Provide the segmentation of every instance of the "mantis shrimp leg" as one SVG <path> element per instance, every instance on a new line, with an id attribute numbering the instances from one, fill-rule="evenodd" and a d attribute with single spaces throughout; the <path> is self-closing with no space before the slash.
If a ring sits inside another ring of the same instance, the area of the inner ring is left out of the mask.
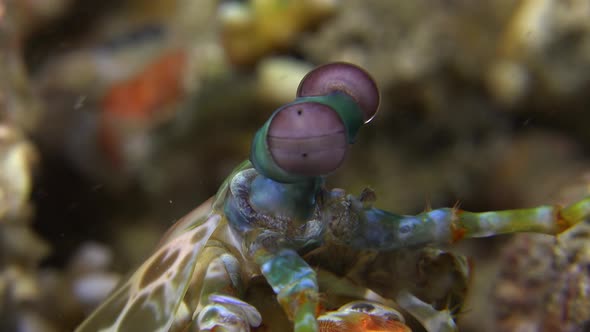
<path id="1" fill-rule="evenodd" d="M 331 229 L 338 229 L 331 232 L 339 241 L 353 247 L 360 248 L 383 250 L 391 250 L 400 248 L 430 244 L 440 244 L 453 243 L 465 238 L 485 237 L 500 234 L 520 232 L 530 232 L 556 235 L 576 224 L 583 221 L 590 216 L 590 197 L 581 200 L 564 208 L 554 205 L 546 205 L 533 208 L 484 212 L 470 212 L 455 208 L 444 208 L 432 210 L 412 216 L 400 215 L 372 207 L 362 200 L 350 195 L 345 197 L 337 192 L 333 192 L 332 197 L 339 203 L 331 206 L 332 220 Z"/>
<path id="2" fill-rule="evenodd" d="M 361 299 L 367 303 L 372 302 L 389 307 L 387 311 L 391 314 L 397 312 L 394 308 L 401 308 L 410 313 L 429 332 L 442 331 L 451 332 L 457 330 L 452 310 L 446 307 L 437 309 L 432 303 L 425 302 L 405 289 L 395 291 L 395 295 L 390 294 L 395 301 L 383 297 L 358 283 L 358 279 L 353 276 L 340 277 L 328 271 L 319 269 L 318 278 L 321 290 L 325 289 L 330 291 L 323 293 L 323 299 L 332 302 L 333 297 L 337 302 L 340 297 Z M 344 309 L 346 306 L 333 313 L 327 313 L 319 317 L 320 330 L 324 331 L 324 326 L 330 326 L 336 323 L 331 319 L 337 317 L 338 324 L 347 324 L 338 326 L 353 326 L 359 315 Z M 402 319 L 386 320 L 391 328 L 385 331 L 409 331 Z M 447 272 L 443 269 L 435 269 L 442 274 L 436 274 L 441 278 L 446 279 L 453 270 Z M 369 317 L 365 317 L 365 321 L 379 321 L 379 315 L 374 313 Z M 447 257 L 446 253 L 437 251 L 431 254 L 435 256 Z M 434 257 L 433 264 L 437 267 L 444 263 Z M 370 266 L 371 271 L 379 270 L 377 266 Z M 447 289 L 448 296 L 452 296 L 452 289 Z M 385 261 L 376 264 L 387 265 Z M 390 281 L 394 283 L 398 281 L 394 278 Z M 348 331 L 341 327 L 338 331 Z M 463 261 L 459 258 L 454 258 L 459 262 Z M 397 273 L 388 271 L 393 275 Z M 429 282 L 432 287 L 437 287 Z"/>
<path id="3" fill-rule="evenodd" d="M 421 300 L 412 294 L 406 291 L 400 291 L 395 299 L 397 304 L 407 311 L 422 324 L 425 329 L 430 332 L 451 332 L 458 331 L 452 315 L 448 309 L 442 310 L 437 310 L 427 303 Z"/>
<path id="4" fill-rule="evenodd" d="M 203 253 L 205 257 L 212 257 L 206 264 L 196 267 L 206 270 L 202 282 L 199 303 L 195 312 L 197 325 L 200 331 L 238 332 L 249 331 L 251 326 L 256 327 L 261 324 L 261 316 L 257 309 L 245 302 L 239 299 L 242 295 L 243 289 L 240 262 L 219 243 L 212 241 Z"/>
<path id="5" fill-rule="evenodd" d="M 319 331 L 318 324 L 316 318 L 319 302 L 319 298 L 318 294 L 319 290 L 318 283 L 315 271 L 298 255 L 296 251 L 289 249 L 284 249 L 274 254 L 260 248 L 255 254 L 256 261 L 261 267 L 262 274 L 268 282 L 277 296 L 279 302 L 291 320 L 294 320 L 294 332 L 315 332 Z"/>

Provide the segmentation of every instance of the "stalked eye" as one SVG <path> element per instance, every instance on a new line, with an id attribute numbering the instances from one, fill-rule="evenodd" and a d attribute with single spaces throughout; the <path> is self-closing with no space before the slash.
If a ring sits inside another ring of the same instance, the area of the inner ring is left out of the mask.
<path id="1" fill-rule="evenodd" d="M 358 302 L 350 306 L 350 309 L 353 310 L 361 312 L 373 312 L 371 311 L 375 310 L 375 306 L 369 303 L 363 302 Z"/>
<path id="2" fill-rule="evenodd" d="M 271 120 L 266 138 L 268 149 L 272 158 L 279 167 L 287 172 L 306 176 L 313 176 L 326 175 L 339 167 L 344 159 L 348 146 L 345 128 L 343 123 L 338 114 L 329 106 L 315 102 L 302 102 L 288 105 L 281 109 Z"/>
<path id="3" fill-rule="evenodd" d="M 365 123 L 369 122 L 376 115 L 380 100 L 379 91 L 376 84 L 370 75 L 365 70 L 355 65 L 341 62 L 328 64 L 318 67 L 307 74 L 300 83 L 297 93 L 297 97 L 302 97 L 326 95 L 336 91 L 345 93 L 354 99 L 362 110 Z"/>

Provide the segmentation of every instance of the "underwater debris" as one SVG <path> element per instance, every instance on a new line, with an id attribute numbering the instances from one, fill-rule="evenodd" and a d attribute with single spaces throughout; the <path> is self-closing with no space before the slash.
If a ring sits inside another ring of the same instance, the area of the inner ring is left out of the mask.
<path id="1" fill-rule="evenodd" d="M 252 65 L 265 56 L 277 51 L 283 51 L 291 47 L 302 32 L 320 23 L 326 18 L 335 12 L 338 5 L 338 0 L 251 0 L 244 2 L 234 1 L 223 3 L 219 11 L 219 18 L 221 22 L 222 40 L 227 56 L 232 64 L 243 66 Z"/>
<path id="2" fill-rule="evenodd" d="M 554 238 L 530 234 L 516 235 L 502 250 L 502 254 L 499 258 L 499 270 L 492 294 L 495 311 L 495 323 L 500 330 L 505 331 L 527 330 L 568 332 L 587 331 L 590 325 L 590 221 L 586 220 Z M 560 191 L 560 200 L 565 201 L 577 195 L 584 195 L 590 193 L 590 173 L 584 173 L 578 183 L 566 187 Z"/>
<path id="3" fill-rule="evenodd" d="M 19 327 L 33 319 L 40 325 L 44 325 L 35 310 L 31 310 L 29 304 L 38 301 L 42 291 L 37 274 L 37 267 L 41 259 L 49 253 L 49 245 L 35 234 L 30 223 L 33 210 L 29 200 L 32 188 L 32 177 L 33 169 L 38 158 L 37 151 L 20 130 L 5 123 L 0 123 L 0 331 L 18 331 Z"/>
<path id="4" fill-rule="evenodd" d="M 523 98 L 533 95 L 545 99 L 574 97 L 583 95 L 587 89 L 587 78 L 578 72 L 587 72 L 590 68 L 590 3 L 583 0 L 562 1 L 556 0 L 526 0 L 520 2 L 511 15 L 497 46 L 497 55 L 490 67 L 487 81 L 490 90 L 499 101 L 508 105 L 521 102 Z"/>
<path id="5" fill-rule="evenodd" d="M 590 224 L 581 223 L 556 238 L 525 234 L 516 236 L 503 251 L 501 270 L 496 284 L 493 298 L 496 310 L 496 320 L 498 328 L 503 331 L 529 330 L 542 331 L 581 331 L 590 326 L 590 263 Z"/>
<path id="6" fill-rule="evenodd" d="M 29 204 L 29 198 L 32 188 L 32 172 L 38 158 L 36 149 L 25 137 L 21 131 L 7 124 L 0 123 L 0 224 L 15 224 L 20 223 L 30 218 L 31 212 L 31 207 Z"/>
<path id="7" fill-rule="evenodd" d="M 268 103 L 279 105 L 289 102 L 293 97 L 293 91 L 295 91 L 300 81 L 313 67 L 311 64 L 291 58 L 283 57 L 269 57 L 260 61 L 257 67 L 257 87 L 258 93 L 261 99 Z"/>

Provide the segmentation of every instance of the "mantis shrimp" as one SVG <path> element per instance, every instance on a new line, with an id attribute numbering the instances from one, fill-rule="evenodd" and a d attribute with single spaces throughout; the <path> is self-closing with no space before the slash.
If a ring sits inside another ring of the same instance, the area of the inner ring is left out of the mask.
<path id="1" fill-rule="evenodd" d="M 261 278 L 268 284 L 296 332 L 337 331 L 410 331 L 393 305 L 410 313 L 429 331 L 455 331 L 456 327 L 449 306 L 460 306 L 469 269 L 464 258 L 444 253 L 434 246 L 457 242 L 463 238 L 484 237 L 513 232 L 533 232 L 556 235 L 590 216 L 590 197 L 565 207 L 547 205 L 533 208 L 475 213 L 455 208 L 434 209 L 415 215 L 400 215 L 373 207 L 374 193 L 367 189 L 358 196 L 348 195 L 341 189 L 326 190 L 324 178 L 341 165 L 360 128 L 373 119 L 379 106 L 380 96 L 376 83 L 366 71 L 349 63 L 332 63 L 315 68 L 302 79 L 294 101 L 277 109 L 254 136 L 249 160 L 239 165 L 221 186 L 216 195 L 177 222 L 166 234 L 153 254 L 78 327 L 77 332 L 100 331 L 251 331 L 264 324 L 258 309 L 246 301 L 245 293 L 254 278 Z M 439 275 L 455 273 L 455 281 L 424 290 L 412 286 L 412 275 L 406 272 L 405 281 L 395 279 L 405 264 L 421 266 L 422 277 L 434 284 Z M 357 298 L 341 307 L 328 307 L 322 293 Z M 365 273 L 354 273 L 360 269 L 382 271 L 380 278 L 372 279 Z M 373 260 L 363 260 L 368 251 L 372 253 Z M 408 247 L 415 254 L 403 254 Z"/>

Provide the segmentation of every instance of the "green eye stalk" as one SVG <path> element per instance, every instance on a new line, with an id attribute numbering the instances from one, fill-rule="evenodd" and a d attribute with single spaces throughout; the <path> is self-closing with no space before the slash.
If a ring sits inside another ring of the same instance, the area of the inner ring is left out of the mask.
<path id="1" fill-rule="evenodd" d="M 301 82 L 294 101 L 277 109 L 257 133 L 253 140 L 250 159 L 259 175 L 251 182 L 249 202 L 255 210 L 279 217 L 289 218 L 293 220 L 305 220 L 311 217 L 316 206 L 316 197 L 323 182 L 323 177 L 334 171 L 343 163 L 349 147 L 354 141 L 361 126 L 371 120 L 376 113 L 379 103 L 379 92 L 374 81 L 363 69 L 347 63 L 331 63 L 317 68 L 305 76 Z M 241 226 L 249 223 L 241 218 L 233 218 Z M 230 208 L 226 213 L 235 214 Z"/>
<path id="2" fill-rule="evenodd" d="M 369 122 L 377 112 L 379 101 L 379 93 L 375 83 L 365 71 L 358 67 L 343 63 L 334 63 L 317 68 L 304 77 L 298 89 L 296 100 L 276 110 L 255 136 L 252 146 L 250 160 L 259 173 L 275 181 L 285 183 L 293 183 L 311 180 L 313 177 L 325 176 L 337 169 L 344 160 L 349 145 L 354 142 L 358 131 L 363 124 Z"/>
<path id="3" fill-rule="evenodd" d="M 260 266 L 262 273 L 275 291 L 280 302 L 294 321 L 296 331 L 317 331 L 318 327 L 315 317 L 318 303 L 318 288 L 315 274 L 297 253 L 297 249 L 310 246 L 317 246 L 326 226 L 321 221 L 321 211 L 317 199 L 322 189 L 323 177 L 336 170 L 342 163 L 361 126 L 371 120 L 377 112 L 379 101 L 379 90 L 370 75 L 360 68 L 346 63 L 334 63 L 317 68 L 304 77 L 298 89 L 296 100 L 276 110 L 254 137 L 250 159 L 256 171 L 242 171 L 230 185 L 231 198 L 226 201 L 225 212 L 234 228 L 246 235 L 246 248 Z M 302 298 L 302 306 L 293 307 L 292 298 Z"/>
<path id="4" fill-rule="evenodd" d="M 456 242 L 463 238 L 483 237 L 516 232 L 532 232 L 556 235 L 590 218 L 590 197 L 565 207 L 548 205 L 525 209 L 475 213 L 453 208 L 440 208 L 413 215 L 400 215 L 372 207 L 365 193 L 357 197 L 337 189 L 330 191 L 323 186 L 324 178 L 341 165 L 361 126 L 373 118 L 379 105 L 379 94 L 376 84 L 365 71 L 351 64 L 335 63 L 316 68 L 301 81 L 295 101 L 278 109 L 255 135 L 249 162 L 245 162 L 228 177 L 215 196 L 180 220 L 164 237 L 155 253 L 78 328 L 78 332 L 111 331 L 219 331 L 248 332 L 253 327 L 268 323 L 255 307 L 245 300 L 249 282 L 262 274 L 271 287 L 288 318 L 293 322 L 295 332 L 409 331 L 402 316 L 393 309 L 382 305 L 394 302 L 417 319 L 428 332 L 456 330 L 453 314 L 463 303 L 468 282 L 469 269 L 465 258 L 441 251 L 431 246 Z M 320 300 L 320 286 L 323 295 L 358 300 L 322 315 L 318 310 L 329 302 Z M 385 261 L 366 259 L 365 253 L 377 253 Z"/>

